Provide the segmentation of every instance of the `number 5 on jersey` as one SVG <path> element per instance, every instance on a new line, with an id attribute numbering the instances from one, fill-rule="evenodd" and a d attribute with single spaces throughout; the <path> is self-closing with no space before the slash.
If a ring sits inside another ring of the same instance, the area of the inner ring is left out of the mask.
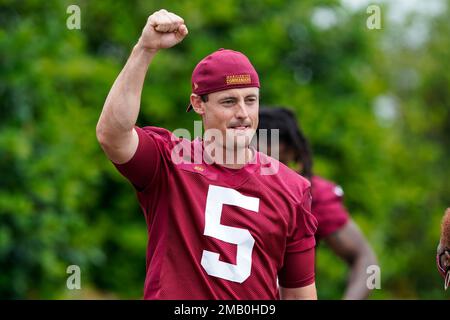
<path id="1" fill-rule="evenodd" d="M 219 260 L 220 254 L 211 251 L 203 250 L 201 265 L 209 275 L 235 282 L 242 283 L 250 276 L 252 261 L 252 253 L 255 240 L 247 229 L 232 227 L 220 224 L 223 205 L 234 205 L 257 213 L 259 209 L 259 199 L 243 195 L 234 189 L 210 185 L 208 191 L 205 212 L 205 226 L 204 235 L 237 245 L 237 250 L 236 265 L 224 262 Z"/>

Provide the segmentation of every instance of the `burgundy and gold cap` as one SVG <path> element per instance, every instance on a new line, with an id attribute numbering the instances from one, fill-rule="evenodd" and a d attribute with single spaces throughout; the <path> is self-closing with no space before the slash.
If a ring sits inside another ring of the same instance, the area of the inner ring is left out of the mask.
<path id="1" fill-rule="evenodd" d="M 235 88 L 256 87 L 260 88 L 259 78 L 255 69 L 247 57 L 240 52 L 221 48 L 206 57 L 199 62 L 193 71 L 192 76 L 192 92 L 198 95 L 202 95 L 224 90 Z M 192 110 L 192 105 L 189 105 L 186 111 Z"/>

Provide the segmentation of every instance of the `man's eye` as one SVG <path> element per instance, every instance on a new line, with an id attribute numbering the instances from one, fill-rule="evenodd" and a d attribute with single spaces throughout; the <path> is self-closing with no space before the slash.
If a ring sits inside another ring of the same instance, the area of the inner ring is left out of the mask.
<path id="1" fill-rule="evenodd" d="M 248 100 L 247 98 L 247 103 L 252 103 L 256 102 L 256 98 L 249 98 Z"/>
<path id="2" fill-rule="evenodd" d="M 227 100 L 223 101 L 223 104 L 229 105 L 233 103 L 233 100 Z"/>

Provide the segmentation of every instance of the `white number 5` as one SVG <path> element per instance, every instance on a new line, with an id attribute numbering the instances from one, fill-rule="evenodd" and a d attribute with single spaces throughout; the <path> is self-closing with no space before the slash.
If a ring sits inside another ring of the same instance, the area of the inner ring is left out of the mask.
<path id="1" fill-rule="evenodd" d="M 233 189 L 211 185 L 208 191 L 205 212 L 205 226 L 204 235 L 237 245 L 237 254 L 236 265 L 224 262 L 219 260 L 219 254 L 211 251 L 203 250 L 201 264 L 205 270 L 209 275 L 240 283 L 244 282 L 250 275 L 251 271 L 252 257 L 252 252 L 254 244 L 254 239 L 248 230 L 239 228 L 222 225 L 220 223 L 223 205 L 231 205 L 238 206 L 257 213 L 259 209 L 259 199 L 253 197 L 245 196 Z"/>

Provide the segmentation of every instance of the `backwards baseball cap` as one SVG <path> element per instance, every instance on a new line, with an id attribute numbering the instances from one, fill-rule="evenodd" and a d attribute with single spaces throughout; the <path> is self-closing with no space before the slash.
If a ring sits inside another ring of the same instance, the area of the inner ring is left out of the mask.
<path id="1" fill-rule="evenodd" d="M 259 78 L 255 69 L 247 57 L 240 52 L 221 48 L 206 57 L 199 62 L 193 71 L 192 76 L 192 94 L 202 95 L 224 90 L 235 88 L 260 87 Z M 192 111 L 192 106 L 190 103 L 186 112 Z"/>

